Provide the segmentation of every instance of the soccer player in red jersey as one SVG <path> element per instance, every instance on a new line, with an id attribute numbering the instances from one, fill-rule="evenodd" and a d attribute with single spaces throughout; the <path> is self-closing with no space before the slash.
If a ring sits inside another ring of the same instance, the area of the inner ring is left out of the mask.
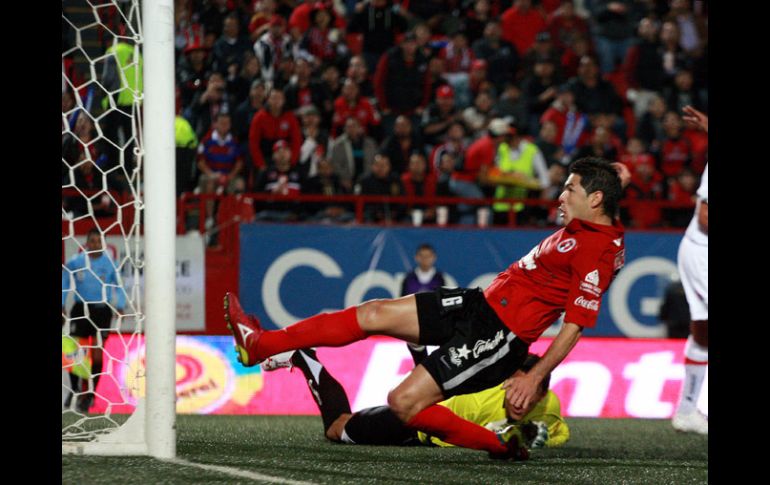
<path id="1" fill-rule="evenodd" d="M 620 169 L 604 159 L 586 158 L 573 163 L 562 194 L 559 209 L 565 225 L 500 274 L 487 289 L 444 288 L 395 299 L 371 300 L 338 312 L 322 313 L 277 331 L 264 331 L 255 317 L 246 315 L 235 296 L 229 293 L 225 297 L 225 318 L 234 336 L 239 359 L 244 366 L 252 366 L 277 353 L 316 346 L 343 346 L 373 335 L 386 335 L 421 345 L 439 345 L 438 349 L 421 362 L 388 396 L 388 404 L 396 416 L 408 426 L 458 446 L 488 451 L 491 458 L 520 459 L 519 444 L 515 439 L 507 441 L 490 430 L 462 418 L 436 403 L 455 395 L 476 392 L 503 382 L 511 409 L 525 409 L 535 399 L 542 379 L 562 361 L 578 341 L 583 328 L 595 326 L 602 297 L 624 262 L 624 230 L 615 216 L 622 190 Z M 522 379 L 507 379 L 524 363 L 529 347 L 564 312 L 564 325 L 539 362 Z"/>

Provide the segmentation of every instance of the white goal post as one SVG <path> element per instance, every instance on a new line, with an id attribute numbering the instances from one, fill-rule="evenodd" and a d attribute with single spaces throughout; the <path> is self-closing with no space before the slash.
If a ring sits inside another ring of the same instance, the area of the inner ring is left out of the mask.
<path id="1" fill-rule="evenodd" d="M 145 368 L 137 371 L 136 380 L 144 380 L 144 397 L 137 398 L 135 411 L 121 426 L 107 416 L 112 429 L 90 432 L 99 424 L 86 421 L 101 418 L 83 414 L 78 416 L 81 423 L 76 439 L 65 434 L 65 412 L 63 408 L 62 454 L 124 455 L 146 455 L 170 460 L 176 456 L 175 410 L 175 330 L 176 308 L 175 253 L 175 141 L 174 128 L 175 106 L 174 77 L 174 0 L 89 0 L 81 2 L 72 10 L 88 18 L 88 6 L 92 11 L 91 22 L 78 27 L 66 16 L 63 2 L 63 25 L 68 24 L 75 33 L 75 46 L 63 55 L 63 106 L 66 86 L 75 92 L 79 88 L 66 78 L 64 70 L 65 55 L 87 53 L 83 34 L 91 27 L 100 27 L 106 9 L 130 11 L 132 27 L 122 34 L 140 48 L 143 63 L 143 85 L 135 95 L 132 124 L 134 133 L 124 134 L 125 138 L 134 137 L 135 175 L 127 177 L 135 193 L 132 205 L 142 229 L 123 237 L 138 239 L 138 231 L 143 233 L 143 262 L 140 249 L 136 251 L 136 274 L 143 272 L 145 294 L 134 299 L 145 303 L 134 308 L 137 332 L 144 332 Z M 107 58 L 95 59 L 86 54 L 90 75 L 81 86 L 96 85 L 110 97 L 105 113 L 117 109 L 115 103 L 116 93 L 101 85 L 96 65 Z M 79 93 L 74 93 L 74 108 L 66 113 L 63 107 L 63 136 L 73 134 L 66 122 L 68 114 L 81 109 L 96 123 L 97 140 L 107 137 L 98 125 L 104 118 L 93 118 Z M 69 170 L 72 181 L 79 166 L 90 162 L 87 145 L 78 163 L 71 164 L 63 160 L 63 189 L 80 190 L 75 183 L 65 183 L 64 171 Z M 93 199 L 86 200 L 89 213 L 83 217 L 95 221 Z M 71 228 L 69 235 L 63 231 L 62 240 L 75 238 Z M 62 205 L 62 220 L 72 217 Z M 125 82 L 125 71 L 119 67 L 120 81 Z M 109 197 L 105 186 L 100 197 Z M 63 266 L 63 281 L 69 271 Z M 118 207 L 118 221 L 124 208 Z M 101 227 L 103 240 L 107 229 Z M 63 322 L 71 320 L 63 313 Z M 111 32 L 116 40 L 122 36 Z M 124 288 L 129 296 L 133 289 Z M 126 162 L 120 155 L 120 166 Z M 105 182 L 109 173 L 102 173 Z M 69 221 L 72 229 L 76 221 Z M 76 281 L 72 273 L 69 281 Z"/>

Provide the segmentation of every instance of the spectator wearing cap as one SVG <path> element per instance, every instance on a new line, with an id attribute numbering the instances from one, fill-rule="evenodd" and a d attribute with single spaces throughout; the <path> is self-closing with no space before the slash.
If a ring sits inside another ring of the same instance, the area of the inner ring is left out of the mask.
<path id="1" fill-rule="evenodd" d="M 497 184 L 494 195 L 495 199 L 522 198 L 529 198 L 533 193 L 542 189 L 550 184 L 547 165 L 545 160 L 537 145 L 525 139 L 516 127 L 512 127 L 510 133 L 498 147 L 495 167 L 499 177 L 493 177 Z M 538 213 L 535 209 L 527 207 L 522 203 L 513 203 L 513 210 L 517 215 L 517 224 L 532 223 L 532 218 Z M 511 202 L 495 202 L 492 208 L 494 212 L 494 223 L 499 224 L 504 224 L 508 222 L 508 214 L 511 208 Z"/>
<path id="2" fill-rule="evenodd" d="M 285 31 L 285 20 L 280 16 L 276 14 L 271 18 L 268 29 L 254 44 L 254 51 L 260 62 L 262 73 L 262 77 L 265 81 L 272 82 L 275 78 L 281 62 L 284 57 L 292 57 L 293 44 L 290 37 Z"/>
<path id="3" fill-rule="evenodd" d="M 297 168 L 303 180 L 305 180 L 316 173 L 318 161 L 324 156 L 329 142 L 329 132 L 321 126 L 321 113 L 315 105 L 305 105 L 296 112 L 301 121 L 301 126 L 303 141 L 300 150 L 300 154 Z"/>
<path id="4" fill-rule="evenodd" d="M 223 23 L 222 34 L 215 42 L 212 49 L 213 65 L 213 69 L 219 72 L 225 76 L 234 78 L 239 71 L 243 63 L 244 54 L 250 51 L 252 44 L 245 35 L 242 35 L 238 15 L 234 12 L 229 14 L 224 18 Z"/>
<path id="5" fill-rule="evenodd" d="M 198 147 L 197 166 L 200 174 L 198 187 L 201 193 L 208 194 L 219 193 L 239 193 L 245 191 L 245 183 L 242 175 L 244 164 L 240 145 L 231 132 L 232 121 L 230 115 L 226 113 L 218 113 L 215 118 L 212 129 L 203 137 Z M 206 200 L 207 227 L 212 227 L 214 218 L 214 200 Z"/>
<path id="6" fill-rule="evenodd" d="M 302 189 L 302 181 L 298 172 L 291 164 L 292 155 L 290 146 L 285 140 L 278 140 L 273 145 L 272 163 L 269 168 L 258 175 L 255 185 L 255 192 L 267 193 L 276 195 L 291 196 L 296 196 L 300 194 Z M 261 202 L 255 203 L 257 211 L 256 220 L 284 222 L 298 220 L 300 212 L 300 203 L 291 201 L 279 201 Z"/>
<path id="7" fill-rule="evenodd" d="M 443 85 L 436 90 L 436 103 L 431 103 L 423 113 L 422 120 L 422 129 L 423 139 L 429 151 L 433 146 L 443 141 L 443 138 L 450 124 L 455 121 L 462 120 L 462 114 L 455 105 L 455 99 L 454 89 L 448 85 Z"/>
<path id="8" fill-rule="evenodd" d="M 535 135 L 539 130 L 539 121 L 541 116 L 554 100 L 558 93 L 558 88 L 560 81 L 557 76 L 555 63 L 553 59 L 547 56 L 542 56 L 535 60 L 534 68 L 532 74 L 526 77 L 522 83 L 522 90 L 527 103 L 529 124 L 526 128 L 526 134 L 531 135 Z"/>
<path id="9" fill-rule="evenodd" d="M 374 108 L 366 97 L 361 95 L 359 86 L 353 79 L 349 78 L 343 82 L 342 93 L 334 102 L 334 112 L 332 120 L 332 126 L 331 133 L 334 138 L 343 131 L 345 120 L 350 117 L 356 117 L 366 133 L 374 138 L 377 134 L 380 123 L 380 115 Z"/>
<path id="10" fill-rule="evenodd" d="M 551 34 L 547 31 L 538 32 L 535 38 L 535 42 L 524 57 L 523 64 L 523 75 L 527 76 L 532 73 L 538 60 L 549 59 L 554 65 L 556 77 L 561 78 L 562 76 L 558 60 L 560 56 L 560 51 L 554 45 L 552 41 Z"/>
<path id="11" fill-rule="evenodd" d="M 543 114 L 540 120 L 541 125 L 552 121 L 556 127 L 555 143 L 563 149 L 562 163 L 566 164 L 571 160 L 579 147 L 587 143 L 590 138 L 590 124 L 587 116 L 579 110 L 576 104 L 574 92 L 569 84 L 562 84 L 559 89 L 558 95 L 552 104 Z"/>
<path id="12" fill-rule="evenodd" d="M 508 122 L 497 117 L 489 123 L 487 134 L 474 142 L 469 146 L 461 163 L 457 165 L 449 182 L 449 188 L 455 196 L 469 198 L 485 198 L 485 189 L 491 193 L 494 189 L 488 178 L 489 169 L 493 167 L 499 145 L 511 134 L 512 130 Z M 474 224 L 476 220 L 476 207 L 460 203 L 457 208 L 460 216 L 458 221 L 462 224 Z"/>
<path id="13" fill-rule="evenodd" d="M 518 52 L 519 56 L 524 56 L 534 44 L 537 33 L 543 31 L 546 27 L 546 21 L 540 11 L 532 7 L 532 0 L 514 0 L 513 5 L 502 14 L 501 21 L 503 36 L 506 40 L 514 45 Z"/>
<path id="14" fill-rule="evenodd" d="M 462 120 L 472 133 L 485 131 L 490 121 L 494 118 L 493 110 L 495 99 L 489 89 L 478 93 L 474 100 L 474 104 L 462 111 Z"/>
<path id="15" fill-rule="evenodd" d="M 502 38 L 502 30 L 500 20 L 492 19 L 486 25 L 483 38 L 476 41 L 472 46 L 476 58 L 485 60 L 487 64 L 487 79 L 494 84 L 498 93 L 502 92 L 506 83 L 515 81 L 516 73 L 519 67 L 521 57 L 513 44 Z"/>
<path id="16" fill-rule="evenodd" d="M 488 80 L 488 64 L 486 60 L 482 59 L 475 59 L 471 65 L 471 70 L 469 74 L 468 85 L 470 91 L 470 95 L 474 98 L 482 91 L 488 91 L 498 93 L 493 83 Z"/>
<path id="17" fill-rule="evenodd" d="M 408 160 L 412 153 L 417 152 L 425 153 L 425 148 L 420 134 L 420 130 L 415 130 L 414 126 L 410 118 L 406 116 L 401 115 L 396 118 L 392 135 L 385 138 L 380 147 L 380 151 L 388 156 L 393 171 L 399 174 L 405 171 L 408 164 Z"/>
<path id="18" fill-rule="evenodd" d="M 254 3 L 254 12 L 249 20 L 248 27 L 249 37 L 252 42 L 256 42 L 269 28 L 271 19 L 277 12 L 277 0 L 261 0 Z"/>
<path id="19" fill-rule="evenodd" d="M 374 72 L 382 55 L 395 44 L 396 36 L 407 31 L 408 25 L 405 17 L 393 9 L 390 0 L 372 0 L 368 2 L 357 2 L 353 16 L 348 28 L 349 33 L 361 33 L 363 37 L 362 53 L 366 61 L 367 66 L 370 72 Z"/>
<path id="20" fill-rule="evenodd" d="M 376 143 L 371 137 L 367 136 L 359 120 L 355 117 L 348 117 L 345 122 L 343 134 L 332 141 L 329 150 L 329 157 L 335 173 L 339 176 L 341 185 L 351 193 L 355 184 L 364 174 L 369 174 L 377 149 Z"/>
<path id="21" fill-rule="evenodd" d="M 428 79 L 426 75 L 427 61 L 417 50 L 416 38 L 413 32 L 409 32 L 404 37 L 399 45 L 390 49 L 380 57 L 374 77 L 375 92 L 378 102 L 378 106 L 383 116 L 383 126 L 384 134 L 389 134 L 396 116 L 402 115 L 419 117 L 430 99 Z"/>
<path id="22" fill-rule="evenodd" d="M 310 24 L 307 29 L 298 30 L 299 36 L 297 43 L 300 51 L 312 57 L 315 67 L 330 63 L 345 64 L 349 55 L 349 50 L 341 33 L 333 24 L 335 16 L 331 5 L 323 2 L 314 2 L 312 11 L 310 13 Z M 296 39 L 291 23 L 290 18 L 290 29 L 292 29 L 292 37 Z"/>
<path id="23" fill-rule="evenodd" d="M 253 117 L 249 130 L 249 148 L 254 168 L 259 171 L 265 169 L 269 164 L 275 142 L 279 140 L 286 140 L 291 150 L 291 162 L 294 166 L 298 162 L 302 138 L 299 123 L 295 115 L 289 110 L 284 110 L 285 96 L 283 92 L 273 88 L 268 94 L 266 105 Z"/>
<path id="24" fill-rule="evenodd" d="M 211 73 L 211 62 L 209 56 L 209 49 L 203 45 L 200 38 L 197 37 L 184 48 L 184 56 L 179 59 L 176 71 L 178 79 L 177 85 L 180 87 L 181 101 L 183 108 L 189 107 L 195 94 L 200 91 L 205 91 L 208 82 L 208 78 Z"/>
<path id="25" fill-rule="evenodd" d="M 580 35 L 586 37 L 590 35 L 588 23 L 581 17 L 576 14 L 573 0 L 562 0 L 559 8 L 550 14 L 547 20 L 547 30 L 550 34 L 555 47 L 562 52 L 572 43 L 576 36 Z"/>

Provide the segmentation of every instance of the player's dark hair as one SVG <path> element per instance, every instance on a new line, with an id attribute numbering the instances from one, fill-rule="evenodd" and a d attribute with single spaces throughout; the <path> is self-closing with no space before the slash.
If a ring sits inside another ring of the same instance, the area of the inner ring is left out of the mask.
<path id="1" fill-rule="evenodd" d="M 604 159 L 596 157 L 586 157 L 577 160 L 570 165 L 569 172 L 580 175 L 581 179 L 581 185 L 589 195 L 594 192 L 601 191 L 603 194 L 603 200 L 602 205 L 604 214 L 612 218 L 617 214 L 619 202 L 622 195 L 622 189 L 620 177 L 615 169 L 610 162 Z"/>
<path id="2" fill-rule="evenodd" d="M 92 235 L 96 235 L 100 237 L 101 237 L 101 231 L 96 227 L 94 227 L 90 229 L 87 234 L 87 239 L 91 237 Z"/>
<path id="3" fill-rule="evenodd" d="M 419 245 L 416 252 L 418 253 L 422 250 L 429 250 L 434 253 L 436 252 L 433 246 L 427 243 L 423 243 Z"/>
<path id="4" fill-rule="evenodd" d="M 538 354 L 529 353 L 519 369 L 525 372 L 529 372 L 540 359 L 541 358 Z M 543 394 L 547 393 L 549 389 L 550 385 L 551 373 L 549 372 L 543 379 L 540 384 L 540 388 Z"/>

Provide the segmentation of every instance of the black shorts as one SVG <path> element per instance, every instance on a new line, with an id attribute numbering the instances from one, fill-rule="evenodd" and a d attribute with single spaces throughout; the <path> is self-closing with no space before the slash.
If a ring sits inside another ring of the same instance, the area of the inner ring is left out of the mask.
<path id="1" fill-rule="evenodd" d="M 462 288 L 450 289 L 442 287 L 432 292 L 419 293 L 415 295 L 420 329 L 420 344 L 441 346 L 420 363 L 425 367 L 441 388 L 445 397 L 480 391 L 499 384 L 512 375 L 521 365 L 528 353 L 529 345 L 518 338 L 502 322 L 487 302 L 480 288 L 468 289 Z"/>
<path id="2" fill-rule="evenodd" d="M 108 305 L 104 304 L 87 303 L 89 312 L 89 318 L 85 317 L 84 307 L 84 303 L 80 302 L 76 302 L 73 306 L 70 312 L 70 335 L 80 337 L 91 337 L 96 335 L 97 329 L 99 329 L 101 334 L 102 342 L 106 341 L 111 325 L 113 311 Z"/>

